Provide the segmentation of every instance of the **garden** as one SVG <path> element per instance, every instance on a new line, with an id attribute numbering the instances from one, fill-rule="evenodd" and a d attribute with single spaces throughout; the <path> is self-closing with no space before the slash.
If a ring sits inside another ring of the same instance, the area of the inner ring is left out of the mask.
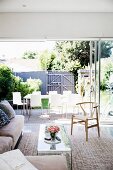
<path id="1" fill-rule="evenodd" d="M 26 51 L 22 57 L 22 58 L 26 60 L 27 59 L 33 59 L 38 58 L 40 62 L 41 71 L 42 70 L 49 70 L 56 71 L 54 70 L 67 71 L 73 73 L 74 77 L 75 90 L 78 94 L 78 87 L 80 84 L 78 85 L 78 70 L 82 69 L 83 70 L 87 70 L 89 69 L 90 57 L 90 42 L 88 41 L 57 41 L 54 49 L 51 53 L 47 50 L 46 50 L 40 53 L 31 51 L 27 52 Z M 12 100 L 12 92 L 16 91 L 20 91 L 23 97 L 28 94 L 33 92 L 34 91 L 40 91 L 41 89 L 42 81 L 39 79 L 33 79 L 29 78 L 24 82 L 22 78 L 18 77 L 16 77 L 11 69 L 5 65 L 0 64 L 0 100 L 4 99 L 11 100 Z M 104 95 L 109 88 L 109 79 L 111 75 L 113 72 L 113 58 L 112 54 L 113 42 L 109 41 L 103 41 L 101 44 L 101 81 L 100 86 L 101 94 L 104 94 L 103 96 L 107 96 L 108 95 Z M 93 62 L 94 60 L 94 55 L 93 57 Z"/>

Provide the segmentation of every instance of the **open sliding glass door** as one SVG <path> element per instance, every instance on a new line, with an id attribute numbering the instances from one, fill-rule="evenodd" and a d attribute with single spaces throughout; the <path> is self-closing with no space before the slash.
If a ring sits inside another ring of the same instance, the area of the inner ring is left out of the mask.
<path id="1" fill-rule="evenodd" d="M 86 90 L 85 98 L 87 98 L 87 100 L 92 101 L 99 102 L 99 67 L 98 52 L 98 41 L 90 41 L 90 54 L 88 71 L 89 73 L 88 80 L 85 81 L 88 81 L 84 83 L 88 84 L 86 86 L 85 92 Z"/>
<path id="2" fill-rule="evenodd" d="M 101 51 L 99 57 L 100 55 L 100 71 L 99 69 L 100 75 L 100 98 L 99 96 L 100 102 L 100 108 L 101 122 L 108 124 L 108 123 L 112 124 L 113 122 L 113 39 L 107 39 L 105 40 L 101 39 L 99 47 L 100 51 Z"/>

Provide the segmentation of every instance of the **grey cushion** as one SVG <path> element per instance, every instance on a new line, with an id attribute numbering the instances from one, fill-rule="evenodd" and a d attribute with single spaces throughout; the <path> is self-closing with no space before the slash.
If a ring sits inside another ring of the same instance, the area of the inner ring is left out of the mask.
<path id="1" fill-rule="evenodd" d="M 6 125 L 10 122 L 9 118 L 5 113 L 5 112 L 0 109 L 0 128 L 1 128 Z"/>
<path id="2" fill-rule="evenodd" d="M 0 102 L 0 109 L 2 110 L 8 115 L 9 119 L 11 119 L 15 117 L 15 112 L 11 105 L 10 104 L 7 100 L 4 100 Z"/>

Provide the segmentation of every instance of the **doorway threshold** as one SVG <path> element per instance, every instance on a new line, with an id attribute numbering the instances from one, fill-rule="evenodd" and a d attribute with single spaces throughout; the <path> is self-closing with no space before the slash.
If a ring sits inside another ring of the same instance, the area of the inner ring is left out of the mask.
<path id="1" fill-rule="evenodd" d="M 113 125 L 113 116 L 106 116 L 104 117 L 100 117 L 100 124 L 107 124 L 105 125 L 109 124 L 107 125 Z"/>

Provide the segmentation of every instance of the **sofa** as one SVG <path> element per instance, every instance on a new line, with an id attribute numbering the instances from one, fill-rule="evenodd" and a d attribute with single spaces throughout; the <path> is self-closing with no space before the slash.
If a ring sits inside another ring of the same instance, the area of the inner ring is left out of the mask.
<path id="1" fill-rule="evenodd" d="M 3 153 L 10 150 L 15 148 L 18 141 L 22 133 L 22 130 L 24 126 L 24 116 L 22 115 L 16 115 L 14 110 L 13 108 L 8 101 L 4 100 L 5 101 L 0 102 L 0 153 Z"/>
<path id="2" fill-rule="evenodd" d="M 27 160 L 38 169 L 41 170 L 67 170 L 68 168 L 67 169 L 67 164 L 65 156 L 61 155 L 44 155 L 42 156 L 26 156 Z"/>
<path id="3" fill-rule="evenodd" d="M 22 152 L 18 149 L 14 149 L 16 150 L 9 151 L 2 154 L 0 154 L 0 170 L 5 170 L 5 169 L 9 170 L 13 169 L 24 170 L 67 170 L 67 164 L 65 156 L 61 155 L 51 155 L 35 156 L 27 156 L 25 157 Z"/>
<path id="4" fill-rule="evenodd" d="M 6 151 L 10 151 L 12 149 L 13 141 L 11 137 L 1 136 L 0 137 L 0 154 L 6 152 Z"/>
<path id="5" fill-rule="evenodd" d="M 1 128 L 0 129 L 0 153 L 2 153 L 10 150 L 15 148 L 16 145 L 20 136 L 21 136 L 22 130 L 24 126 L 24 116 L 22 115 L 15 115 L 15 117 L 11 119 L 10 123 Z"/>
<path id="6" fill-rule="evenodd" d="M 61 155 L 48 155 L 38 156 L 40 155 L 34 156 L 26 156 L 26 158 L 23 154 L 19 149 L 15 149 L 16 145 L 18 142 L 20 135 L 21 137 L 22 130 L 24 126 L 24 116 L 22 115 L 14 115 L 13 113 L 13 115 L 8 123 L 2 127 L 0 127 L 0 170 L 5 170 L 5 169 L 9 170 L 12 169 L 24 170 L 28 169 L 29 170 L 67 170 L 67 165 L 65 156 Z M 3 109 L 1 106 L 0 109 Z"/>

